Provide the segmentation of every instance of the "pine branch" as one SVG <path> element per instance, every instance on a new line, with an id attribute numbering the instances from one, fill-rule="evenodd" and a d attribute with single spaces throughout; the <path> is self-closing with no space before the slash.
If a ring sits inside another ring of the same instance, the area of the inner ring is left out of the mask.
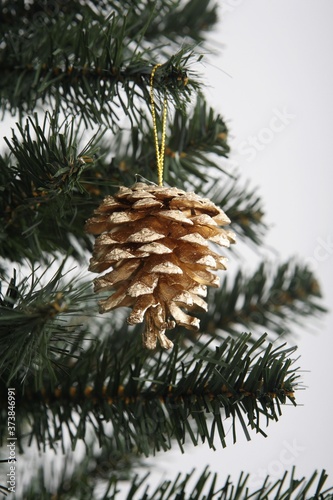
<path id="1" fill-rule="evenodd" d="M 49 27 L 59 15 L 65 15 L 77 22 L 87 17 L 101 23 L 105 22 L 105 17 L 114 11 L 119 16 L 127 15 L 128 23 L 131 28 L 128 34 L 130 38 L 135 38 L 144 25 L 146 28 L 142 42 L 147 41 L 159 45 L 166 38 L 170 45 L 181 44 L 184 38 L 193 40 L 196 44 L 204 42 L 204 33 L 217 22 L 217 5 L 210 6 L 210 0 L 190 0 L 184 3 L 177 0 L 163 0 L 163 2 L 152 2 L 148 0 L 137 2 L 129 0 L 104 0 L 94 1 L 92 6 L 89 2 L 81 3 L 79 13 L 76 0 L 57 0 L 50 4 L 37 1 L 27 4 L 20 0 L 10 0 L 10 6 L 6 8 L 6 2 L 0 13 L 0 25 L 5 33 L 9 28 L 17 33 L 19 29 L 31 32 L 34 28 L 33 23 L 37 19 L 39 24 L 43 24 L 45 28 Z"/>
<path id="2" fill-rule="evenodd" d="M 175 1 L 173 6 L 168 6 L 167 9 L 163 9 L 167 2 L 161 2 L 161 10 L 159 5 L 155 12 L 154 21 L 149 27 L 145 35 L 148 41 L 152 41 L 159 40 L 161 36 L 174 43 L 181 43 L 184 38 L 192 40 L 198 44 L 204 42 L 204 33 L 214 25 L 218 21 L 217 12 L 217 5 L 210 6 L 211 0 L 190 0 L 186 2 Z M 147 15 L 147 10 L 145 5 L 143 10 L 142 8 L 140 13 Z"/>
<path id="3" fill-rule="evenodd" d="M 232 177 L 231 173 L 223 169 L 220 159 L 227 157 L 229 150 L 227 142 L 227 128 L 221 116 L 215 114 L 211 108 L 207 109 L 207 104 L 203 98 L 198 98 L 195 107 L 185 116 L 178 108 L 175 112 L 173 121 L 170 125 L 166 135 L 165 182 L 171 185 L 190 186 L 200 185 L 200 181 L 207 181 L 212 178 L 212 171 L 217 170 L 219 175 L 222 171 L 227 177 Z M 156 157 L 152 121 L 143 117 L 138 126 L 118 134 L 115 143 L 111 147 L 115 152 L 115 156 L 112 161 L 112 166 L 117 169 L 122 182 L 127 179 L 123 177 L 127 172 L 128 182 L 133 184 L 135 172 L 147 178 L 157 180 L 156 173 Z M 207 167 L 212 167 L 208 172 Z"/>
<path id="4" fill-rule="evenodd" d="M 52 487 L 43 475 L 43 470 L 39 469 L 37 474 L 24 490 L 24 499 L 33 500 L 37 497 L 41 500 L 48 500 L 51 493 L 54 498 L 69 500 L 76 498 L 107 500 L 117 500 L 121 493 L 123 500 L 131 500 L 138 498 L 148 500 L 155 500 L 159 498 L 171 499 L 178 498 L 185 500 L 203 500 L 215 498 L 219 500 L 248 500 L 252 499 L 261 500 L 294 498 L 292 500 L 317 500 L 324 499 L 328 500 L 333 498 L 333 487 L 325 487 L 328 476 L 324 469 L 319 476 L 317 470 L 308 478 L 303 477 L 298 480 L 294 467 L 289 473 L 285 472 L 281 479 L 272 481 L 269 476 L 264 479 L 262 485 L 254 491 L 248 485 L 251 479 L 250 475 L 241 473 L 237 481 L 232 482 L 229 475 L 222 486 L 217 485 L 221 483 L 217 473 L 211 473 L 207 466 L 200 475 L 194 470 L 185 475 L 179 473 L 175 478 L 162 481 L 158 486 L 153 488 L 149 484 L 149 473 L 142 477 L 135 475 L 126 485 L 115 475 L 111 474 L 106 478 L 100 475 L 93 475 L 91 469 L 91 460 L 84 459 L 69 477 L 67 460 L 66 460 L 57 485 Z"/>
<path id="5" fill-rule="evenodd" d="M 35 25 L 33 31 L 29 32 L 28 41 L 10 32 L 5 35 L 5 46 L 0 52 L 1 85 L 0 90 L 1 106 L 4 111 L 31 113 L 37 105 L 43 104 L 62 111 L 66 114 L 79 114 L 87 124 L 102 123 L 115 127 L 121 115 L 126 114 L 134 122 L 141 113 L 140 104 L 148 100 L 149 78 L 157 57 L 150 48 L 141 48 L 141 41 L 148 26 L 142 26 L 133 39 L 126 15 L 112 14 L 101 23 L 95 23 L 94 19 L 84 18 L 80 23 L 75 19 L 58 16 L 47 27 Z M 161 89 L 168 92 L 168 99 L 174 102 L 176 107 L 183 108 L 192 91 L 198 88 L 198 80 L 187 67 L 195 57 L 190 48 L 184 47 L 166 60 L 156 75 L 155 85 L 157 90 Z"/>
<path id="6" fill-rule="evenodd" d="M 169 133 L 170 138 L 167 144 L 166 157 L 166 178 L 171 184 L 180 180 L 186 183 L 189 175 L 193 184 L 194 178 L 200 181 L 206 181 L 211 178 L 210 171 L 217 169 L 219 173 L 223 172 L 226 176 L 233 177 L 231 173 L 225 170 L 222 166 L 220 158 L 227 158 L 230 149 L 227 143 L 228 131 L 225 123 L 222 117 L 214 112 L 213 108 L 208 108 L 204 98 L 198 98 L 195 106 L 189 116 L 176 112 Z M 168 173 L 170 177 L 169 181 Z"/>
<path id="7" fill-rule="evenodd" d="M 80 152 L 78 144 L 77 130 L 74 121 L 58 125 L 56 117 L 46 114 L 44 121 L 41 125 L 36 115 L 27 120 L 25 127 L 17 125 L 19 136 L 14 130 L 11 141 L 5 138 L 12 156 L 0 156 L 0 181 L 2 188 L 0 192 L 1 219 L 0 230 L 0 256 L 20 263 L 26 258 L 33 262 L 40 259 L 45 261 L 45 253 L 54 254 L 58 251 L 64 254 L 71 252 L 78 259 L 82 259 L 82 253 L 77 249 L 91 248 L 90 240 L 83 230 L 84 223 L 91 213 L 95 203 L 88 201 L 87 192 L 96 193 L 96 188 L 91 186 L 89 181 L 84 182 L 83 176 L 89 179 L 90 172 L 94 164 L 99 142 L 102 134 L 96 134 Z M 77 245 L 73 246 L 73 236 L 77 241 Z M 15 165 L 10 164 L 15 158 Z"/>
<path id="8" fill-rule="evenodd" d="M 47 268 L 40 276 L 33 267 L 31 273 L 18 284 L 15 283 L 15 274 L 11 281 L 6 296 L 0 301 L 0 375 L 3 382 L 8 386 L 18 380 L 23 380 L 27 377 L 32 385 L 37 388 L 41 386 L 43 378 L 47 372 L 48 377 L 53 383 L 57 380 L 55 372 L 60 370 L 63 361 L 70 352 L 70 346 L 77 346 L 87 328 L 87 320 L 86 316 L 89 312 L 89 301 L 92 295 L 90 284 L 82 283 L 75 278 L 66 282 L 64 270 L 65 260 L 51 278 Z"/>
<path id="9" fill-rule="evenodd" d="M 250 331 L 270 331 L 270 338 L 293 334 L 291 325 L 297 323 L 301 325 L 308 321 L 309 317 L 323 314 L 327 310 L 319 304 L 317 299 L 321 297 L 319 285 L 309 268 L 292 260 L 279 265 L 275 269 L 267 264 L 261 263 L 256 271 L 251 275 L 246 276 L 239 270 L 230 288 L 227 276 L 221 288 L 211 293 L 210 308 L 201 320 L 201 330 L 220 337 L 222 330 L 237 336 L 245 328 Z"/>
<path id="10" fill-rule="evenodd" d="M 217 486 L 218 475 L 210 473 L 207 467 L 199 477 L 193 487 L 189 485 L 195 470 L 183 477 L 179 473 L 175 480 L 166 480 L 162 483 L 150 494 L 148 484 L 145 489 L 144 496 L 146 500 L 157 498 L 157 494 L 162 494 L 167 498 L 175 498 L 203 500 L 213 498 L 224 500 L 247 500 L 255 496 L 256 500 L 268 500 L 273 497 L 279 499 L 288 498 L 292 495 L 294 500 L 303 500 L 308 497 L 308 500 L 324 499 L 328 500 L 333 497 L 331 493 L 333 490 L 333 486 L 323 490 L 323 488 L 328 476 L 324 469 L 319 476 L 316 470 L 307 481 L 306 478 L 298 479 L 294 478 L 295 472 L 295 468 L 293 468 L 289 478 L 287 471 L 283 477 L 272 484 L 267 476 L 261 488 L 254 492 L 250 491 L 246 483 L 250 480 L 250 475 L 244 476 L 242 472 L 236 484 L 231 482 L 229 476 L 225 483 L 221 488 Z M 143 478 L 135 477 L 132 482 L 130 490 L 124 500 L 129 500 L 134 498 L 134 494 L 139 492 L 147 478 L 147 476 Z M 314 494 L 306 497 L 305 496 L 312 486 L 316 489 Z M 108 496 L 104 496 L 103 500 L 111 499 L 116 497 L 107 492 Z M 116 484 L 112 484 L 114 489 Z"/>
<path id="11" fill-rule="evenodd" d="M 93 432 L 101 445 L 109 439 L 110 431 L 107 422 L 112 424 L 112 434 L 119 450 L 135 450 L 146 455 L 171 448 L 174 439 L 182 450 L 187 439 L 196 445 L 201 441 L 214 448 L 214 438 L 217 433 L 223 447 L 226 446 L 226 432 L 222 416 L 223 412 L 233 428 L 233 439 L 236 443 L 236 421 L 240 422 L 246 437 L 250 439 L 248 427 L 265 435 L 262 426 L 262 417 L 267 422 L 277 420 L 281 414 L 281 406 L 288 401 L 295 405 L 294 392 L 297 386 L 297 369 L 293 368 L 290 356 L 295 349 L 273 348 L 271 344 L 264 348 L 264 336 L 250 346 L 250 335 L 243 335 L 237 342 L 229 338 L 213 351 L 207 344 L 198 351 L 192 347 L 185 350 L 175 348 L 168 358 L 162 351 L 154 357 L 139 349 L 137 337 L 117 350 L 112 349 L 108 341 L 99 344 L 95 342 L 78 357 L 69 363 L 71 352 L 61 360 L 62 372 L 57 384 L 45 378 L 44 387 L 38 391 L 34 390 L 28 377 L 16 387 L 17 410 L 16 419 L 18 442 L 23 447 L 23 427 L 28 418 L 32 425 L 24 433 L 30 440 L 35 439 L 39 447 L 47 444 L 53 448 L 57 440 L 63 442 L 65 427 L 69 433 L 72 446 L 80 439 L 84 439 L 88 431 Z M 0 392 L 4 395 L 6 389 L 3 384 Z"/>
<path id="12" fill-rule="evenodd" d="M 263 244 L 263 238 L 267 230 L 267 226 L 263 220 L 264 212 L 261 199 L 258 195 L 255 189 L 251 190 L 247 184 L 243 187 L 238 187 L 241 181 L 238 177 L 221 186 L 217 183 L 211 186 L 209 185 L 205 195 L 209 196 L 211 199 L 227 213 L 232 222 L 232 226 L 238 238 L 244 238 L 251 241 L 256 245 Z"/>
<path id="13" fill-rule="evenodd" d="M 35 27 L 34 23 L 43 24 L 46 28 L 58 15 L 69 15 L 78 21 L 83 18 L 83 13 L 96 20 L 105 19 L 96 9 L 93 9 L 89 2 L 85 2 L 80 5 L 81 8 L 79 13 L 77 0 L 57 0 L 50 3 L 48 2 L 34 1 L 28 3 L 22 0 L 2 0 L 1 4 L 0 21 L 1 31 L 6 33 L 10 29 L 17 32 L 23 29 L 32 31 Z M 100 9 L 107 3 L 103 0 L 99 2 L 95 1 L 95 5 L 99 3 Z"/>

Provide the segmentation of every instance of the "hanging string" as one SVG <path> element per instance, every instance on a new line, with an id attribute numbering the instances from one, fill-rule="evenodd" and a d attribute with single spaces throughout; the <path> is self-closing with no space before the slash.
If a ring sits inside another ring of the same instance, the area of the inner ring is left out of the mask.
<path id="1" fill-rule="evenodd" d="M 159 145 L 158 132 L 157 127 L 155 107 L 154 96 L 154 78 L 156 70 L 162 64 L 156 64 L 153 69 L 151 73 L 150 80 L 150 92 L 151 108 L 153 123 L 154 140 L 155 144 L 157 166 L 158 178 L 158 185 L 161 186 L 163 185 L 163 171 L 164 167 L 165 147 L 166 128 L 167 110 L 167 105 L 166 96 L 164 97 L 162 115 L 162 124 L 161 145 Z"/>

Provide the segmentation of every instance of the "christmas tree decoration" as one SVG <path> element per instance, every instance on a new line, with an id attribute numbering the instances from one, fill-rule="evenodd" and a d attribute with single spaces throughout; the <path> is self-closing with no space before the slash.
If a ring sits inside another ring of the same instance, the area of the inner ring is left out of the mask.
<path id="1" fill-rule="evenodd" d="M 143 346 L 149 349 L 154 349 L 158 339 L 163 348 L 169 349 L 173 345 L 164 332 L 177 324 L 191 330 L 198 330 L 200 320 L 186 313 L 197 310 L 206 311 L 207 305 L 203 299 L 206 295 L 208 286 L 219 287 L 219 279 L 213 271 L 226 268 L 227 259 L 213 251 L 209 246 L 209 241 L 227 247 L 235 241 L 234 233 L 222 227 L 229 224 L 230 220 L 221 209 L 208 199 L 173 187 L 156 186 L 139 182 L 131 188 L 121 187 L 115 195 L 106 197 L 87 222 L 85 228 L 88 233 L 97 235 L 89 270 L 100 273 L 112 267 L 111 271 L 95 280 L 95 292 L 115 290 L 111 296 L 100 301 L 100 312 L 104 313 L 123 306 L 131 307 L 132 311 L 128 319 L 129 324 L 145 323 L 145 330 L 143 334 Z"/>
<path id="2" fill-rule="evenodd" d="M 197 310 L 207 311 L 207 303 L 201 298 L 207 295 L 207 286 L 219 286 L 219 279 L 212 271 L 226 268 L 226 258 L 219 255 L 209 248 L 208 241 L 224 246 L 228 246 L 235 241 L 234 233 L 221 227 L 231 222 L 224 212 L 207 198 L 202 198 L 192 192 L 188 193 L 175 187 L 163 187 L 163 180 L 167 108 L 166 97 L 163 102 L 161 147 L 159 144 L 154 99 L 154 77 L 156 69 L 162 65 L 158 64 L 152 70 L 150 81 L 150 95 L 159 186 L 139 182 L 131 188 L 121 187 L 115 195 L 106 197 L 94 214 L 87 222 L 85 228 L 86 232 L 97 236 L 89 270 L 99 273 L 113 267 L 111 271 L 95 280 L 95 292 L 115 290 L 110 297 L 99 302 L 101 314 L 122 306 L 132 307 L 132 311 L 128 319 L 129 324 L 145 323 L 145 329 L 143 333 L 143 346 L 149 349 L 155 349 L 158 340 L 163 348 L 169 349 L 174 345 L 165 335 L 165 330 L 174 328 L 177 324 L 191 330 L 199 330 L 199 319 L 186 313 Z"/>

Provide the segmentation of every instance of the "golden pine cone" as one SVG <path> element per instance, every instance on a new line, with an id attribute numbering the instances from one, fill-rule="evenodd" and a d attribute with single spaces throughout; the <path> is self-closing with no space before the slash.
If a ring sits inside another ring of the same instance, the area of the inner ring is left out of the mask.
<path id="1" fill-rule="evenodd" d="M 86 223 L 85 230 L 89 233 L 97 235 L 89 268 L 90 271 L 100 273 L 112 267 L 111 271 L 94 280 L 95 292 L 115 290 L 111 296 L 99 302 L 101 313 L 123 306 L 131 307 L 132 311 L 128 319 L 129 324 L 145 322 L 145 330 L 143 334 L 143 345 L 149 349 L 154 349 L 158 339 L 163 348 L 169 348 L 174 345 L 165 335 L 166 329 L 174 328 L 176 323 L 192 330 L 199 330 L 199 320 L 185 313 L 195 310 L 207 310 L 207 303 L 201 298 L 207 295 L 207 286 L 219 287 L 219 279 L 212 271 L 219 269 L 226 269 L 226 258 L 219 255 L 209 248 L 208 240 L 224 247 L 235 241 L 233 233 L 220 227 L 230 223 L 229 219 L 222 210 L 207 198 L 202 198 L 192 192 L 187 193 L 181 189 L 137 183 L 133 188 L 121 187 L 114 196 L 107 196 Z"/>

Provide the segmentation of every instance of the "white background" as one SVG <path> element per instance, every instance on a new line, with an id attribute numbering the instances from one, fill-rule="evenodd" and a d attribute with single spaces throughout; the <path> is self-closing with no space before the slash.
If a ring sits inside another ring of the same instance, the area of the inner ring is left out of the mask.
<path id="1" fill-rule="evenodd" d="M 333 252 L 332 197 L 333 69 L 332 65 L 333 33 L 333 3 L 329 0 L 265 0 L 220 0 L 222 21 L 210 36 L 220 55 L 211 57 L 203 69 L 208 101 L 226 120 L 230 129 L 231 159 L 237 166 L 244 181 L 249 180 L 263 198 L 267 223 L 271 226 L 264 243 L 277 251 L 282 260 L 295 256 L 312 264 L 321 284 L 325 305 L 330 309 L 332 304 Z M 310 476 L 314 470 L 326 469 L 330 476 L 327 485 L 333 485 L 332 383 L 333 319 L 331 312 L 319 321 L 308 320 L 309 325 L 298 331 L 297 343 L 303 382 L 307 389 L 296 394 L 299 407 L 284 407 L 281 419 L 269 425 L 267 438 L 252 433 L 252 441 L 247 443 L 240 430 L 238 442 L 234 445 L 229 435 L 229 446 L 224 450 L 216 439 L 217 452 L 210 450 L 206 444 L 196 447 L 188 446 L 185 454 L 175 451 L 158 455 L 158 460 L 153 461 L 155 477 L 171 478 L 180 471 L 202 470 L 207 463 L 211 470 L 219 473 L 219 484 L 223 483 L 229 473 L 237 481 L 240 471 L 253 473 L 250 485 L 258 487 L 266 472 L 276 479 L 296 465 L 296 477 Z M 256 138 L 258 146 L 248 153 L 250 137 Z M 287 114 L 284 123 L 273 118 L 278 112 Z"/>

